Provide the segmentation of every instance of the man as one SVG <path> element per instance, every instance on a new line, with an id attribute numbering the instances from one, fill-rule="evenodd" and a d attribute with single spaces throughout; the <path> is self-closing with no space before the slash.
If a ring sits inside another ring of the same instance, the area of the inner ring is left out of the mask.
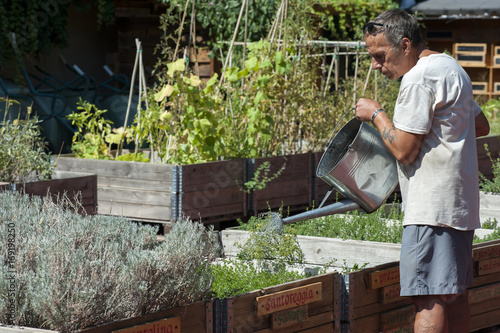
<path id="1" fill-rule="evenodd" d="M 404 226 L 400 265 L 401 296 L 411 296 L 416 307 L 415 332 L 469 332 L 470 322 L 470 312 L 465 288 L 472 282 L 472 244 L 474 229 L 480 228 L 478 174 L 475 137 L 489 134 L 489 124 L 478 105 L 474 102 L 470 78 L 452 57 L 429 50 L 425 47 L 416 19 L 401 9 L 395 9 L 384 12 L 364 26 L 363 32 L 368 52 L 372 58 L 372 67 L 392 80 L 402 79 L 392 122 L 376 101 L 361 98 L 356 105 L 356 117 L 362 121 L 371 121 L 381 134 L 384 142 L 398 161 L 398 173 L 403 202 Z"/>

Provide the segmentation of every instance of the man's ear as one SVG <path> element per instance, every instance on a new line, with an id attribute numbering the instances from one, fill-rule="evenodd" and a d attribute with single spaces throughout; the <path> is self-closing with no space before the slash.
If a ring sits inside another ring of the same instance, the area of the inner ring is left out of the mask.
<path id="1" fill-rule="evenodd" d="M 404 37 L 402 40 L 401 45 L 402 50 L 405 55 L 408 55 L 411 50 L 412 47 L 411 42 L 408 38 Z"/>

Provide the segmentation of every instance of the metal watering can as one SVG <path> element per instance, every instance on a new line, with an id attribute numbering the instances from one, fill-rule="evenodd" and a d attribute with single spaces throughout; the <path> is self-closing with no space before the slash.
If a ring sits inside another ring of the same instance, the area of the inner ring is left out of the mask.
<path id="1" fill-rule="evenodd" d="M 398 184 L 398 178 L 395 158 L 385 145 L 378 131 L 369 125 L 354 118 L 347 123 L 328 143 L 317 168 L 316 175 L 332 187 L 323 200 L 319 208 L 282 219 L 277 213 L 271 213 L 270 229 L 279 231 L 283 229 L 283 224 L 292 223 L 318 217 L 340 213 L 361 208 L 366 212 L 370 213 L 378 209 L 392 193 Z M 323 207 L 322 206 L 334 188 L 348 199 Z"/>

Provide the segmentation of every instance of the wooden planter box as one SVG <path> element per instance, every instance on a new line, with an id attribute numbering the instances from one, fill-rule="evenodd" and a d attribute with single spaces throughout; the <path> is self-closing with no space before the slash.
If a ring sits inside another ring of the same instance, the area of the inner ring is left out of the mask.
<path id="1" fill-rule="evenodd" d="M 493 179 L 492 164 L 490 160 L 484 147 L 485 143 L 488 145 L 488 149 L 494 159 L 500 155 L 500 136 L 490 136 L 486 137 L 477 138 L 476 144 L 477 150 L 478 160 L 478 164 L 479 172 L 484 175 L 488 179 Z"/>
<path id="2" fill-rule="evenodd" d="M 82 175 L 95 174 L 98 180 L 98 210 L 99 214 L 122 215 L 134 220 L 166 223 L 186 216 L 206 224 L 213 224 L 218 229 L 236 225 L 236 219 L 245 219 L 256 214 L 281 208 L 292 213 L 302 212 L 310 208 L 317 207 L 330 189 L 329 185 L 316 176 L 316 169 L 323 152 L 252 159 L 241 159 L 180 166 L 174 165 L 119 161 L 91 160 L 62 156 L 57 159 L 54 177 L 62 177 L 78 174 Z M 488 144 L 490 152 L 495 156 L 500 152 L 500 137 L 487 137 L 477 139 L 479 171 L 489 178 L 492 177 L 491 164 L 484 149 L 484 143 Z M 245 183 L 253 179 L 255 172 L 265 162 L 271 162 L 269 177 L 285 166 L 280 175 L 261 190 L 247 194 L 243 189 Z M 338 198 L 345 199 L 334 190 L 325 204 L 332 203 Z M 400 190 L 396 189 L 395 194 Z"/>
<path id="3" fill-rule="evenodd" d="M 79 175 L 68 173 L 63 177 L 59 177 L 51 180 L 32 182 L 21 184 L 4 184 L 0 185 L 0 191 L 13 190 L 33 196 L 39 196 L 43 197 L 50 194 L 55 201 L 59 195 L 60 198 L 65 194 L 73 203 L 77 197 L 83 207 L 83 211 L 80 211 L 80 214 L 84 212 L 88 215 L 93 215 L 97 213 L 97 204 L 98 200 L 97 193 L 97 177 L 94 175 Z"/>
<path id="4" fill-rule="evenodd" d="M 125 216 L 135 220 L 157 222 L 164 222 L 175 221 L 184 215 L 194 220 L 201 219 L 203 223 L 212 223 L 224 220 L 240 218 L 246 215 L 246 199 L 245 192 L 241 191 L 239 187 L 244 182 L 245 168 L 245 160 L 234 160 L 182 166 L 149 163 L 103 160 L 82 159 L 71 157 L 59 157 L 54 173 L 57 177 L 63 177 L 68 174 L 97 174 L 98 208 L 99 214 Z"/>
<path id="5" fill-rule="evenodd" d="M 101 214 L 125 216 L 135 220 L 157 222 L 170 222 L 186 216 L 206 224 L 214 224 L 219 227 L 222 222 L 228 222 L 229 226 L 234 226 L 239 218 L 244 219 L 259 212 L 268 211 L 269 204 L 273 209 L 282 208 L 292 211 L 302 211 L 311 205 L 312 181 L 311 172 L 313 160 L 311 154 L 259 159 L 240 159 L 179 166 L 173 165 L 121 161 L 81 159 L 73 157 L 58 157 L 54 173 L 55 177 L 64 177 L 69 174 L 78 174 L 82 175 L 95 174 L 98 180 L 98 212 Z M 243 189 L 245 182 L 252 179 L 255 171 L 264 161 L 269 161 L 271 165 L 270 175 L 274 174 L 286 163 L 286 167 L 280 176 L 262 190 L 248 194 Z"/>
<path id="6" fill-rule="evenodd" d="M 223 315 L 221 319 L 222 328 L 213 332 L 269 332 L 273 331 L 282 332 L 313 332 L 317 333 L 339 331 L 339 326 L 342 307 L 339 281 L 340 273 L 334 272 L 263 289 L 240 295 L 223 300 L 221 307 Z"/>
<path id="7" fill-rule="evenodd" d="M 209 301 L 207 302 L 200 302 L 185 306 L 170 309 L 138 317 L 126 319 L 83 330 L 82 333 L 109 333 L 113 332 L 118 333 L 153 332 L 170 332 L 174 333 L 189 332 L 195 332 L 204 333 L 213 332 L 213 302 Z"/>
<path id="8" fill-rule="evenodd" d="M 277 157 L 259 158 L 254 160 L 253 170 L 257 170 L 264 162 L 269 162 L 271 166 L 269 176 L 276 174 L 282 167 L 283 169 L 279 177 L 272 181 L 262 190 L 254 192 L 251 206 L 252 212 L 262 213 L 267 212 L 271 209 L 275 211 L 282 207 L 288 208 L 291 212 L 303 211 L 312 206 L 313 201 L 315 172 L 314 165 L 315 165 L 314 154 L 310 153 L 291 155 Z"/>
<path id="9" fill-rule="evenodd" d="M 346 240 L 323 237 L 301 236 L 297 236 L 301 248 L 305 256 L 305 263 L 313 265 L 323 265 L 331 263 L 332 259 L 337 259 L 337 263 L 341 267 L 344 263 L 350 267 L 355 265 L 362 266 L 371 267 L 399 260 L 401 244 L 394 244 L 368 241 Z M 221 238 L 225 256 L 234 257 L 238 254 L 240 250 L 235 244 L 244 244 L 250 236 L 250 232 L 233 229 L 232 228 L 221 231 Z"/>
<path id="10" fill-rule="evenodd" d="M 402 332 L 409 331 L 413 324 L 415 310 L 410 300 L 399 296 L 399 262 L 392 262 L 387 264 L 350 273 L 344 276 L 346 289 L 344 302 L 348 307 L 344 314 L 343 324 L 345 328 L 344 332 L 364 332 L 368 333 L 389 332 Z M 500 240 L 478 244 L 473 246 L 474 274 L 474 280 L 468 291 L 469 303 L 471 307 L 471 331 L 492 327 L 500 324 Z"/>

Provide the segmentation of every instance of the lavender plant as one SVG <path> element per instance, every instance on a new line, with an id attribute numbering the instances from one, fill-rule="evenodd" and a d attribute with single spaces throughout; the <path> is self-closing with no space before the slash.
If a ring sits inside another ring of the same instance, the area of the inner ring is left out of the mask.
<path id="1" fill-rule="evenodd" d="M 0 322 L 69 332 L 124 318 L 141 315 L 203 300 L 209 297 L 213 278 L 210 268 L 211 263 L 217 254 L 218 244 L 213 235 L 200 224 L 185 220 L 178 221 L 163 242 L 157 241 L 155 227 L 134 224 L 122 217 L 98 216 L 82 216 L 74 214 L 66 197 L 55 203 L 49 198 L 31 198 L 10 192 L 0 193 Z"/>

